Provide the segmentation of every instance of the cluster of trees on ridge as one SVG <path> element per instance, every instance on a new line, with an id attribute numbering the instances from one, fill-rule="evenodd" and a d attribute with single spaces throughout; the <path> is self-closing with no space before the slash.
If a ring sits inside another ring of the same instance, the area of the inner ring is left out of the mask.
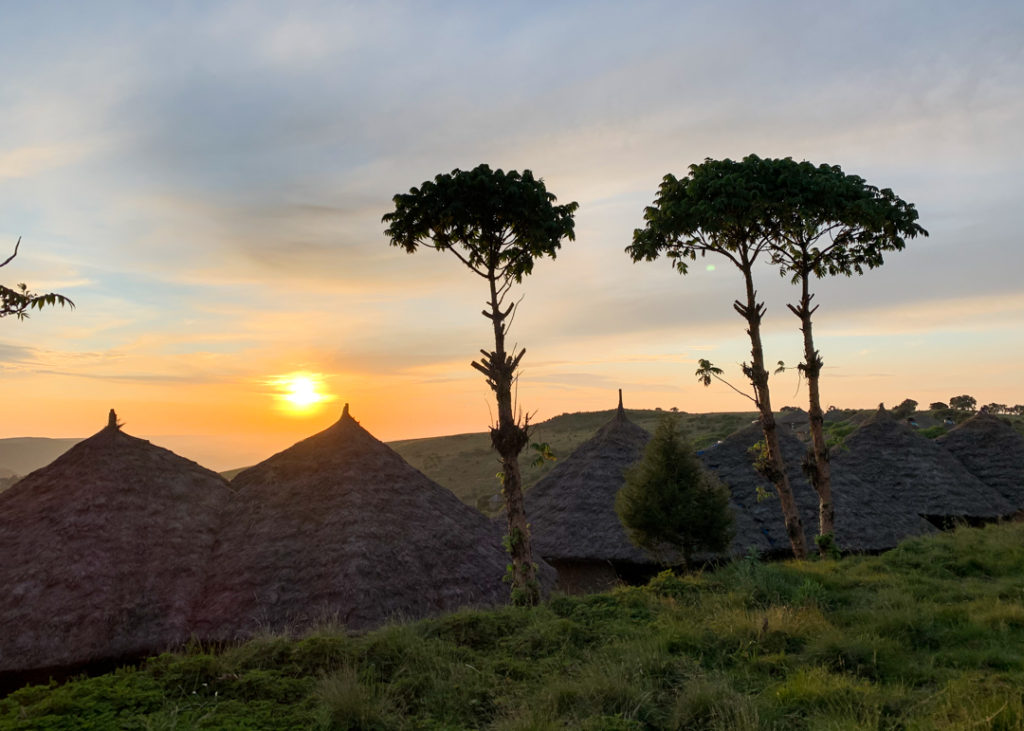
<path id="1" fill-rule="evenodd" d="M 948 404 L 944 402 L 932 402 L 927 409 L 939 418 L 949 417 L 955 421 L 962 420 L 978 410 L 977 400 L 973 396 L 967 395 L 958 395 L 950 398 Z M 983 411 L 992 414 L 1017 415 L 1024 416 L 1024 403 L 1012 406 L 995 402 L 979 407 Z M 892 412 L 895 418 L 910 418 L 917 410 L 918 402 L 908 398 L 895 407 Z"/>
<path id="2" fill-rule="evenodd" d="M 645 228 L 637 229 L 626 251 L 635 262 L 666 257 L 682 275 L 697 256 L 720 255 L 734 264 L 744 279 L 744 296 L 733 303 L 736 311 L 745 320 L 751 343 L 751 362 L 742 368 L 752 387 L 764 437 L 764 454 L 757 464 L 776 489 L 794 556 L 807 557 L 806 537 L 784 467 L 772 408 L 760 330 L 766 304 L 758 299 L 753 270 L 758 260 L 769 262 L 801 288 L 799 300 L 788 308 L 799 318 L 804 344 L 804 362 L 798 366 L 808 382 L 812 447 L 806 464 L 819 499 L 819 542 L 825 547 L 833 541 L 834 511 L 819 389 L 822 359 L 813 341 L 812 280 L 828 276 L 860 274 L 883 263 L 883 253 L 903 249 L 907 239 L 926 235 L 913 205 L 834 166 L 748 156 L 741 161 L 709 159 L 691 166 L 685 178 L 665 175 L 654 203 L 644 210 Z M 563 240 L 574 240 L 574 214 L 579 204 L 554 205 L 556 199 L 531 172 L 501 171 L 482 164 L 469 172 L 455 169 L 393 198 L 394 210 L 383 216 L 390 243 L 412 253 L 422 246 L 451 253 L 488 284 L 489 300 L 483 315 L 493 323 L 494 347 L 471 365 L 484 374 L 497 399 L 498 421 L 491 429 L 491 443 L 502 459 L 513 602 L 534 605 L 539 599 L 517 459 L 528 442 L 529 423 L 512 399 L 512 389 L 525 349 L 509 353 L 505 344 L 519 301 L 506 302 L 513 287 L 532 271 L 536 259 L 555 256 Z"/>

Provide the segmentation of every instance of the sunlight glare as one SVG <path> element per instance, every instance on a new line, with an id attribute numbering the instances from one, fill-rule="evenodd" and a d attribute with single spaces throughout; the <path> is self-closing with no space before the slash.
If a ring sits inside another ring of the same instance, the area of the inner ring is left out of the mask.
<path id="1" fill-rule="evenodd" d="M 326 385 L 322 375 L 318 373 L 300 372 L 296 372 L 272 377 L 265 382 L 277 390 L 276 398 L 282 410 L 295 415 L 304 415 L 316 411 L 318 406 L 324 403 L 335 400 L 336 396 L 326 393 Z"/>

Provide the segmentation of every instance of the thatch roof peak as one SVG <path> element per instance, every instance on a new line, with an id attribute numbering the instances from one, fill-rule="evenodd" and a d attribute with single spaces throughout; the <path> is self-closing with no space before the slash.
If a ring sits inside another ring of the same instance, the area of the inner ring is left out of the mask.
<path id="1" fill-rule="evenodd" d="M 238 490 L 238 499 L 230 506 L 197 622 L 199 635 L 215 639 L 229 639 L 262 630 L 302 629 L 329 616 L 356 630 L 379 625 L 393 616 L 416 617 L 466 606 L 502 603 L 508 596 L 502 580 L 507 559 L 497 534 L 486 517 L 422 474 L 354 421 L 346 407 L 337 423 L 240 473 L 231 484 Z"/>
<path id="2" fill-rule="evenodd" d="M 525 501 L 536 553 L 549 560 L 604 560 L 651 563 L 654 559 L 631 543 L 614 510 L 615 495 L 624 483 L 624 471 L 641 458 L 651 434 L 624 416 L 624 411 L 619 411 L 588 440 L 581 445 L 568 457 L 559 463 L 526 494 Z"/>
<path id="3" fill-rule="evenodd" d="M 0 672 L 62 666 L 157 652 L 189 639 L 188 619 L 219 524 L 220 509 L 232 492 L 222 477 L 168 450 L 122 432 L 115 419 L 96 434 L 71 448 L 49 465 L 30 474 L 0 496 L 0 587 L 0 626 L 19 628 L 17 632 L 0 634 Z"/>
<path id="4" fill-rule="evenodd" d="M 879 423 L 883 424 L 894 423 L 899 423 L 895 418 L 890 411 L 885 408 L 884 403 L 880 403 L 878 409 L 866 420 L 862 426 L 866 426 L 870 424 Z"/>

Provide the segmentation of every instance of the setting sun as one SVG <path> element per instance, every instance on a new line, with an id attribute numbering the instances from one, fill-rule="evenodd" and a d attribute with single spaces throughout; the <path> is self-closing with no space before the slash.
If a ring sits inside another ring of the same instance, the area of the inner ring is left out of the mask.
<path id="1" fill-rule="evenodd" d="M 275 388 L 277 392 L 276 397 L 282 410 L 295 414 L 306 414 L 315 411 L 318 405 L 334 400 L 336 396 L 326 393 L 326 385 L 322 375 L 317 373 L 298 372 L 270 378 L 266 383 Z"/>

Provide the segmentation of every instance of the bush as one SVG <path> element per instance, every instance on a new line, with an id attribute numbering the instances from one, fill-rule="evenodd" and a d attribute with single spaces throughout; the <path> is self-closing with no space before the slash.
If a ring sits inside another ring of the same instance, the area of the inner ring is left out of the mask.
<path id="1" fill-rule="evenodd" d="M 676 418 L 668 417 L 661 421 L 646 449 L 643 458 L 627 472 L 625 484 L 616 497 L 616 510 L 632 541 L 670 564 L 673 555 L 678 557 L 684 566 L 688 566 L 694 553 L 701 550 L 716 552 L 724 551 L 731 543 L 733 518 L 728 505 L 729 495 L 723 485 L 702 467 L 692 448 L 679 434 Z"/>

